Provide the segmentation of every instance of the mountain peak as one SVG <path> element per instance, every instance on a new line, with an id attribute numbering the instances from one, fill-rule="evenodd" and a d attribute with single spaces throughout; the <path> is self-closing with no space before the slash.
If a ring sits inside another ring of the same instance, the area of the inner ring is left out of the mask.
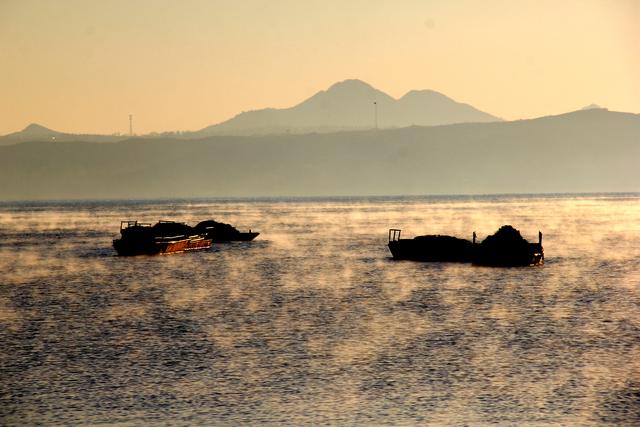
<path id="1" fill-rule="evenodd" d="M 379 103 L 384 102 L 390 103 L 395 102 L 393 98 L 363 81 L 356 79 L 348 79 L 334 84 L 327 89 L 318 92 L 314 95 L 293 108 L 301 108 L 308 111 L 318 109 L 312 113 L 308 117 L 310 121 L 318 121 L 317 125 L 324 126 L 333 126 L 328 123 L 320 124 L 326 118 L 327 114 L 343 117 L 337 121 L 344 119 L 343 114 L 348 113 L 348 110 L 358 109 L 362 106 L 375 101 Z M 360 123 L 359 127 L 364 126 Z"/>
<path id="2" fill-rule="evenodd" d="M 22 129 L 22 132 L 26 132 L 43 131 L 50 131 L 52 130 L 36 123 L 30 123 L 26 128 Z"/>
<path id="3" fill-rule="evenodd" d="M 371 90 L 375 91 L 376 89 L 367 83 L 361 80 L 357 79 L 348 79 L 335 83 L 328 88 L 326 92 L 337 90 L 362 89 Z"/>
<path id="4" fill-rule="evenodd" d="M 374 99 L 391 101 L 394 100 L 390 96 L 367 83 L 361 80 L 355 79 L 348 79 L 334 84 L 327 89 L 316 94 L 326 99 L 326 97 L 345 100 L 345 98 L 353 100 L 364 97 Z"/>
<path id="5" fill-rule="evenodd" d="M 419 98 L 435 98 L 433 99 L 439 98 L 445 100 L 450 100 L 452 99 L 443 94 L 439 92 L 433 90 L 427 89 L 422 90 L 412 90 L 406 93 L 401 99 L 402 100 L 412 99 Z"/>
<path id="6" fill-rule="evenodd" d="M 31 123 L 22 130 L 21 133 L 33 135 L 55 134 L 59 133 L 41 125 L 35 123 Z"/>
<path id="7" fill-rule="evenodd" d="M 600 109 L 607 109 L 605 108 L 600 106 L 594 103 L 592 103 L 580 109 L 583 110 Z"/>

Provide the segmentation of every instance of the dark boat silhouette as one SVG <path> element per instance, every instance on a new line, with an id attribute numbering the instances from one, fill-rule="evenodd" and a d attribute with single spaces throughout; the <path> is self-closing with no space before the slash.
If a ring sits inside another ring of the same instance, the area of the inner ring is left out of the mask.
<path id="1" fill-rule="evenodd" d="M 194 227 L 194 231 L 215 243 L 222 243 L 236 241 L 250 241 L 256 238 L 261 233 L 249 231 L 250 232 L 241 232 L 229 224 L 218 222 L 214 220 L 207 220 L 199 223 Z"/>
<path id="2" fill-rule="evenodd" d="M 118 254 L 122 256 L 165 254 L 211 248 L 211 240 L 204 237 L 195 232 L 193 228 L 183 223 L 168 221 L 160 221 L 153 226 L 149 223 L 141 223 L 137 221 L 121 221 L 120 230 L 121 238 L 113 240 L 113 245 Z"/>
<path id="3" fill-rule="evenodd" d="M 445 235 L 430 235 L 418 236 L 411 239 L 401 239 L 401 229 L 390 229 L 388 246 L 394 259 L 433 262 L 468 262 L 479 265 L 494 266 L 525 266 L 542 265 L 544 261 L 544 254 L 542 244 L 542 233 L 539 231 L 539 243 L 530 243 L 522 237 L 519 231 L 509 225 L 504 225 L 495 233 L 480 243 L 476 243 L 476 234 L 473 232 L 473 241 Z"/>

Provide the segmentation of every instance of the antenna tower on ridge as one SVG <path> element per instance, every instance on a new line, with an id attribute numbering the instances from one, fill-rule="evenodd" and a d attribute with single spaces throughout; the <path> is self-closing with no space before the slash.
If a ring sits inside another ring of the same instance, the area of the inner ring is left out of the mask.
<path id="1" fill-rule="evenodd" d="M 378 117 L 377 102 L 375 101 L 373 102 L 374 106 L 374 122 L 375 128 L 377 131 L 378 127 Z"/>

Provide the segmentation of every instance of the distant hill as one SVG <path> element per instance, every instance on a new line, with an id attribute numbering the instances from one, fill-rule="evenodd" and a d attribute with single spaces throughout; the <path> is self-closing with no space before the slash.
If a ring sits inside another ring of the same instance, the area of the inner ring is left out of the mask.
<path id="1" fill-rule="evenodd" d="M 431 90 L 411 91 L 397 100 L 359 80 L 347 80 L 335 84 L 325 91 L 321 91 L 296 106 L 284 109 L 275 109 L 271 108 L 240 113 L 230 120 L 192 132 L 167 132 L 160 134 L 137 135 L 133 137 L 126 135 L 71 134 L 52 130 L 38 124 L 31 124 L 23 130 L 0 137 L 0 146 L 30 141 L 48 141 L 55 142 L 74 141 L 97 142 L 115 142 L 135 138 L 155 139 L 160 138 L 195 139 L 217 135 L 240 136 L 286 134 L 322 133 L 353 130 L 366 130 L 374 128 L 377 116 L 378 128 L 397 128 L 417 125 L 422 126 L 444 125 L 456 123 L 500 121 L 501 119 L 479 110 L 467 104 L 459 103 L 440 93 Z"/>
<path id="2" fill-rule="evenodd" d="M 15 132 L 4 136 L 0 136 L 0 145 L 5 145 L 28 141 L 39 140 L 53 140 L 62 134 L 62 133 L 52 130 L 38 124 L 32 123 L 26 127 L 21 131 Z"/>
<path id="3" fill-rule="evenodd" d="M 32 141 L 45 141 L 56 142 L 73 141 L 96 142 L 114 142 L 123 140 L 129 138 L 129 136 L 101 135 L 73 134 L 59 132 L 48 128 L 38 124 L 32 123 L 20 131 L 5 135 L 0 137 L 0 146 Z"/>
<path id="4" fill-rule="evenodd" d="M 209 137 L 201 140 L 139 139 L 111 144 L 29 142 L 0 148 L 0 199 L 89 199 L 121 198 L 357 195 L 444 194 L 640 191 L 640 169 L 636 166 L 640 153 L 640 115 L 592 109 L 530 120 L 423 127 L 316 134 L 244 137 L 232 136 Z"/>
<path id="5" fill-rule="evenodd" d="M 201 137 L 215 135 L 257 135 L 295 133 L 330 132 L 349 130 L 362 130 L 374 128 L 376 119 L 375 108 L 377 108 L 378 128 L 397 128 L 415 125 L 428 126 L 468 122 L 477 122 L 500 121 L 501 119 L 479 110 L 469 105 L 457 102 L 440 93 L 431 90 L 411 91 L 398 100 L 360 80 L 346 80 L 335 84 L 325 91 L 321 91 L 296 106 L 284 109 L 266 109 L 244 112 L 225 122 L 205 128 L 192 134 Z"/>
<path id="6" fill-rule="evenodd" d="M 24 137 L 53 137 L 61 134 L 60 132 L 54 131 L 38 124 L 32 123 L 22 130 L 19 134 Z"/>
<path id="7" fill-rule="evenodd" d="M 599 109 L 607 109 L 596 104 L 592 103 L 593 104 L 590 104 L 581 108 L 581 110 Z"/>

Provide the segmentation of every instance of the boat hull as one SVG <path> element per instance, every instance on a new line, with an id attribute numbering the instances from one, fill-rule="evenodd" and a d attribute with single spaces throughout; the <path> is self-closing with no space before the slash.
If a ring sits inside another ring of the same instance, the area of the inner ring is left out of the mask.
<path id="1" fill-rule="evenodd" d="M 422 236 L 412 239 L 402 239 L 389 242 L 388 246 L 392 254 L 394 259 L 419 261 L 428 262 L 473 262 L 474 245 L 470 241 L 447 236 L 437 236 Z"/>
<path id="2" fill-rule="evenodd" d="M 521 250 L 503 251 L 494 251 L 484 250 L 479 246 L 474 257 L 473 263 L 476 265 L 496 267 L 520 267 L 544 265 L 544 255 L 542 245 L 535 243 L 528 243 L 528 247 Z"/>
<path id="3" fill-rule="evenodd" d="M 118 239 L 113 241 L 113 245 L 118 255 L 123 256 L 149 255 L 168 254 L 207 249 L 211 247 L 212 241 L 201 237 L 195 238 L 188 238 L 166 241 L 155 239 L 152 241 L 143 241 L 128 239 Z"/>
<path id="4" fill-rule="evenodd" d="M 544 264 L 544 254 L 540 245 L 531 243 L 528 251 L 524 253 L 508 253 L 500 254 L 483 252 L 479 244 L 474 244 L 468 241 L 468 245 L 463 244 L 455 246 L 434 242 L 427 243 L 418 241 L 414 239 L 403 239 L 389 242 L 388 246 L 394 259 L 427 262 L 446 262 L 469 263 L 476 265 L 502 267 L 533 266 Z"/>
<path id="5" fill-rule="evenodd" d="M 252 241 L 261 233 L 257 232 L 243 232 L 235 233 L 232 235 L 218 235 L 217 236 L 215 232 L 205 235 L 209 238 L 215 243 L 225 243 L 239 241 L 239 242 Z"/>

